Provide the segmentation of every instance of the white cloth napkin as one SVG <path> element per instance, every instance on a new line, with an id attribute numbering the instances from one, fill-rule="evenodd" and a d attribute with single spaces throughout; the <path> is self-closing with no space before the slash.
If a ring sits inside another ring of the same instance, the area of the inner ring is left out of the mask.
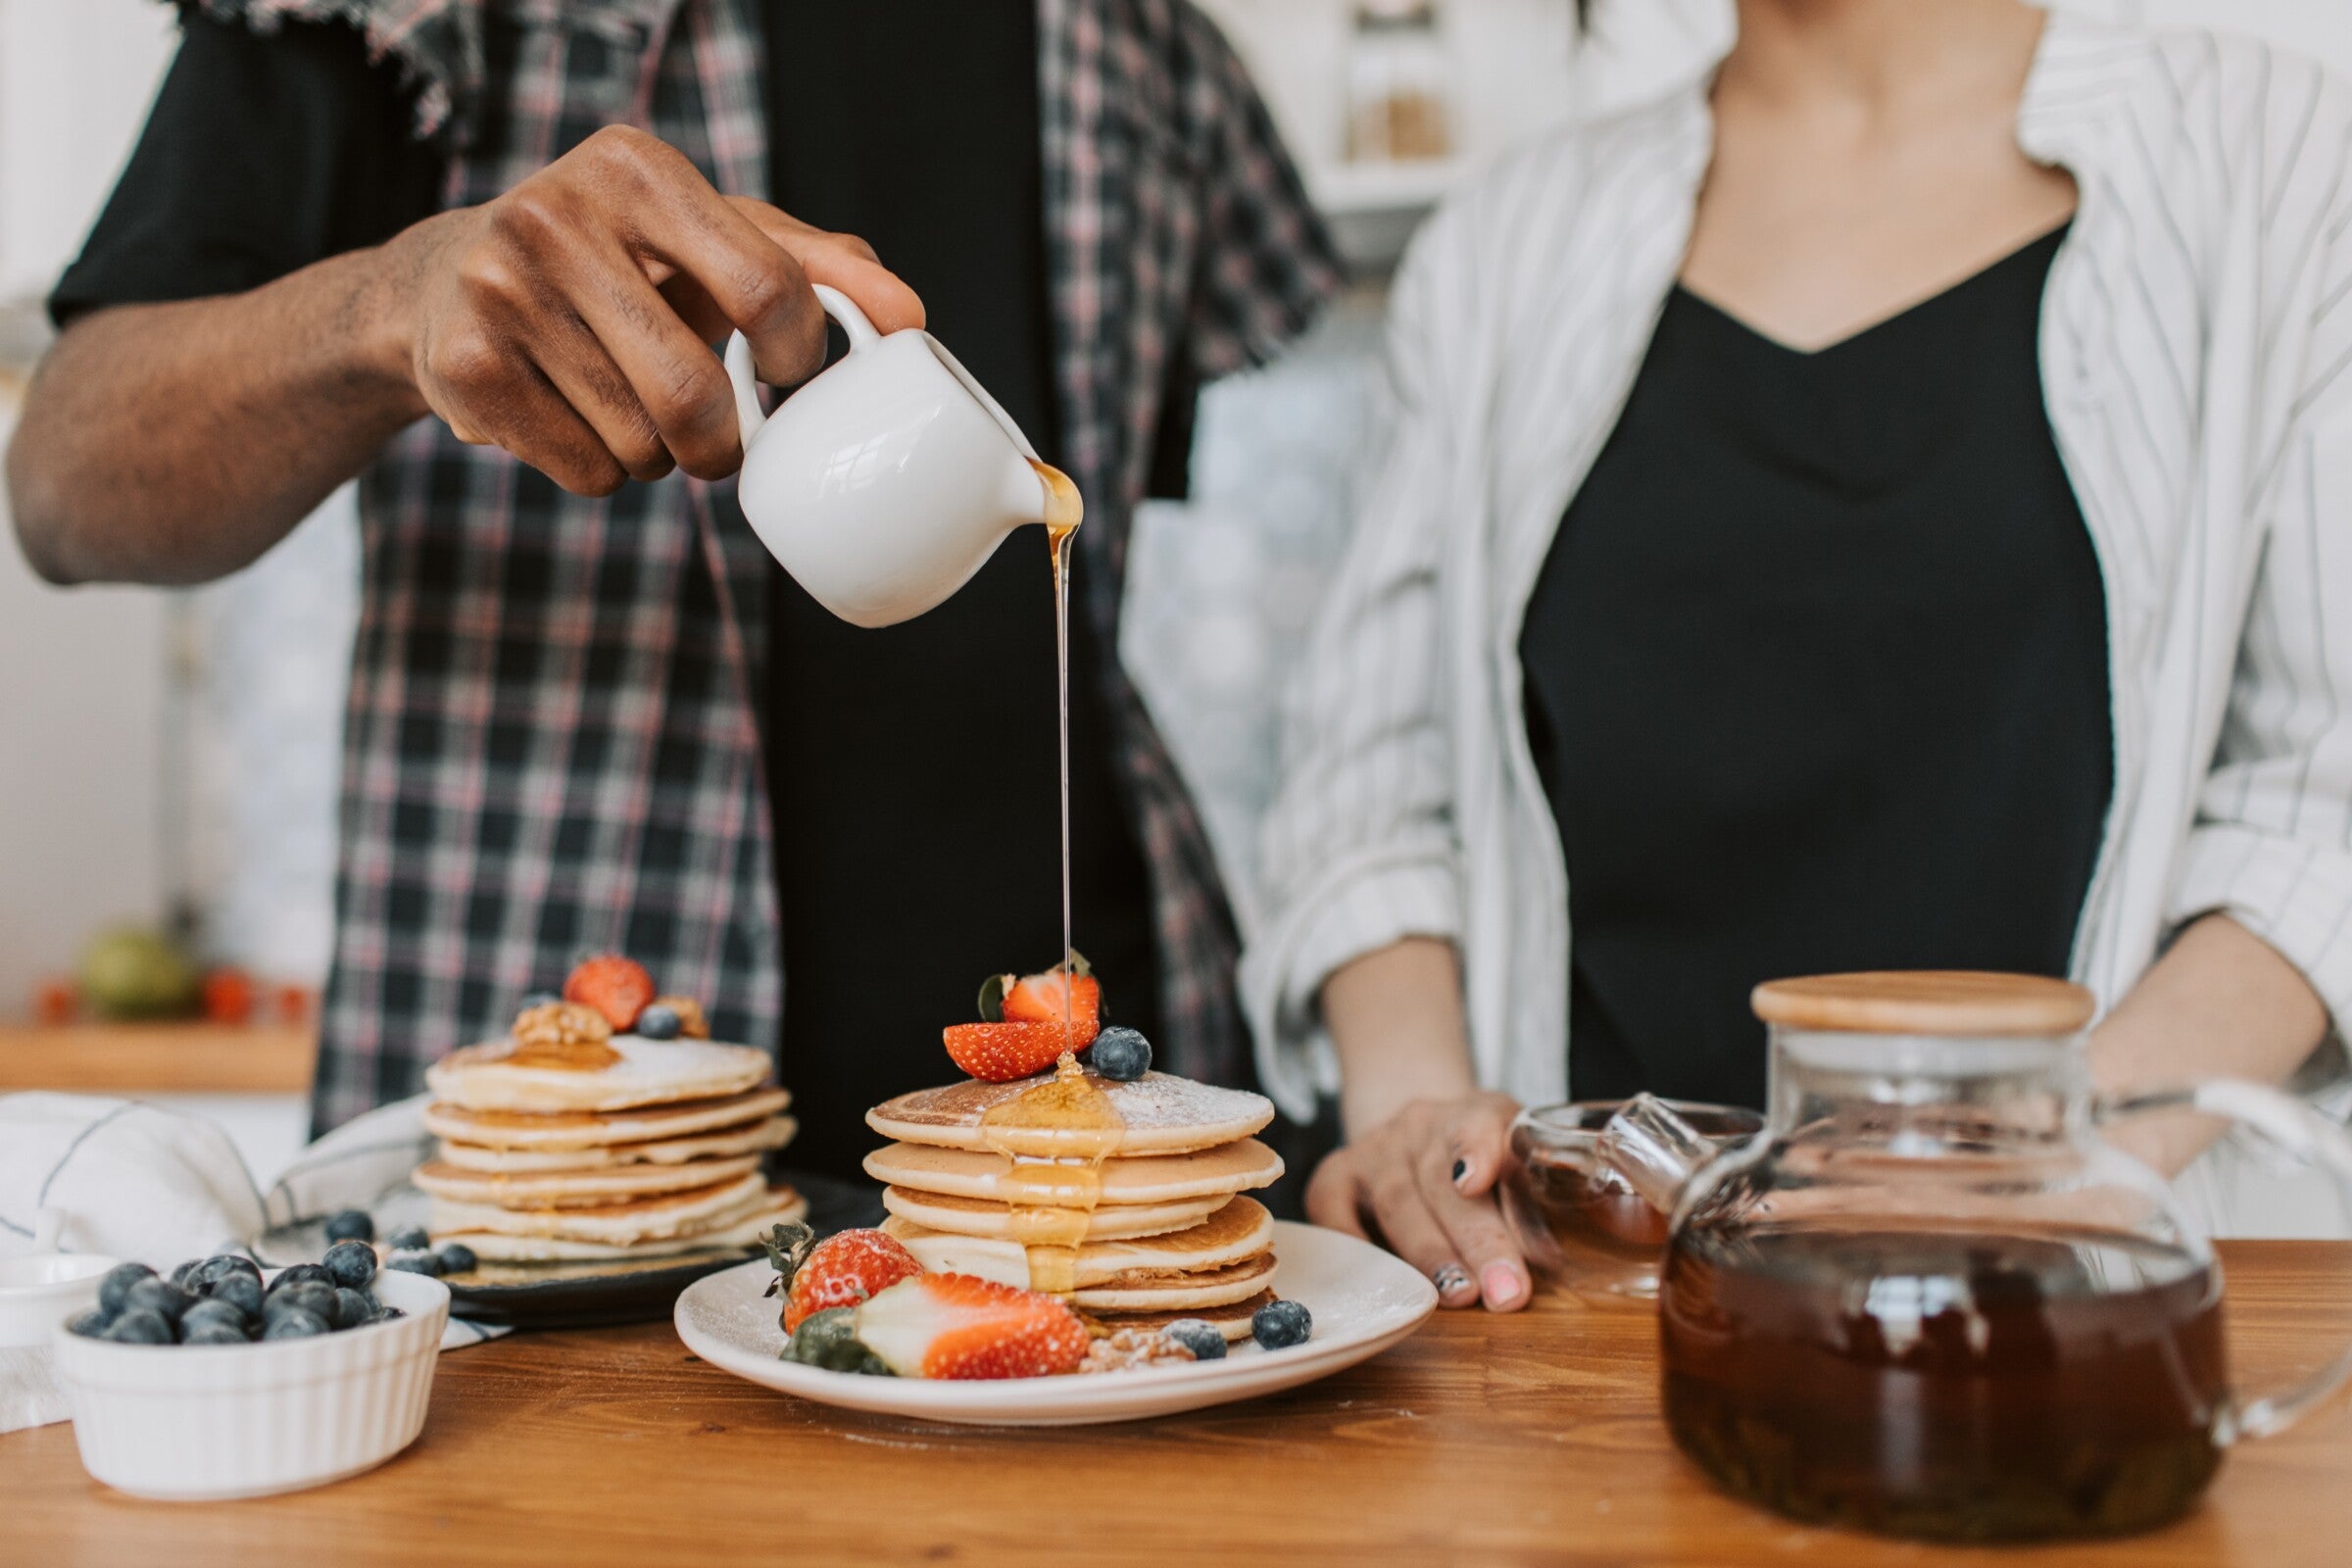
<path id="1" fill-rule="evenodd" d="M 349 1122 L 306 1149 L 265 1194 L 222 1130 L 207 1118 L 135 1101 L 46 1093 L 0 1096 L 0 1256 L 51 1250 L 92 1252 L 168 1268 L 184 1259 L 223 1251 L 245 1251 L 264 1230 L 350 1207 L 368 1208 L 404 1180 L 433 1146 L 420 1121 L 425 1096 L 390 1104 Z M 46 1348 L 0 1350 L 0 1432 L 66 1419 L 68 1411 Z M 474 1345 L 509 1331 L 452 1317 L 442 1343 L 445 1350 Z"/>

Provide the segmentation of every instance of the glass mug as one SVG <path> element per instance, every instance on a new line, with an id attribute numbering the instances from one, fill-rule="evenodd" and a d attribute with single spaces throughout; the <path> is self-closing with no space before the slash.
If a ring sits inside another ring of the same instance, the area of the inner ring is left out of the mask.
<path id="1" fill-rule="evenodd" d="M 2159 1174 L 2106 1141 L 2105 1131 L 2145 1115 L 2189 1112 L 2230 1120 L 2352 1194 L 2352 1138 L 2300 1102 L 2259 1085 L 2223 1079 L 2120 1099 L 2094 1093 L 2080 1044 L 2094 999 L 2066 982 L 2011 976 L 1936 973 L 1832 976 L 1759 986 L 1754 1006 L 1771 1028 L 1769 1128 L 1726 1155 L 1658 1101 L 1631 1101 L 1601 1139 L 1611 1167 L 1671 1217 L 1658 1299 L 1664 1417 L 1677 1444 L 1729 1492 L 1800 1518 L 1926 1538 L 1994 1540 L 2123 1534 L 2167 1522 L 2195 1502 L 2233 1443 L 2281 1431 L 2352 1375 L 2352 1348 L 2293 1388 L 2256 1396 L 2234 1388 L 2226 1369 L 2220 1265 Z"/>
<path id="2" fill-rule="evenodd" d="M 1504 1210 L 1532 1267 L 1546 1280 L 1593 1303 L 1648 1303 L 1656 1295 L 1669 1215 L 1653 1206 L 1612 1163 L 1606 1130 L 1627 1102 L 1591 1100 L 1521 1110 L 1510 1130 L 1511 1162 L 1502 1191 Z M 1730 1150 L 1763 1130 L 1764 1116 L 1749 1109 L 1683 1102 L 1661 1102 L 1715 1153 Z"/>

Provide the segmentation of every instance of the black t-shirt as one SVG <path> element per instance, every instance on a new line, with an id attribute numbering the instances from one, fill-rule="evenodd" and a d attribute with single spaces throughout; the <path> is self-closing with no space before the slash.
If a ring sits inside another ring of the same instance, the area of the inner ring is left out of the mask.
<path id="1" fill-rule="evenodd" d="M 1619 423 L 1562 522 L 1527 611 L 1521 641 L 1530 737 L 1565 849 L 1571 914 L 1570 1092 L 1583 1100 L 1641 1091 L 1760 1106 L 1767 1055 L 1747 993 L 1763 979 L 1849 969 L 1939 967 L 2065 974 L 2113 784 L 2105 609 L 2100 569 L 2048 425 L 2037 364 L 2039 295 L 2060 235 L 2051 234 L 1914 310 L 1815 354 L 1773 343 L 1686 290 L 1670 297 Z"/>
<path id="2" fill-rule="evenodd" d="M 802 1128 L 790 1163 L 847 1176 L 871 1143 L 861 1112 L 885 1097 L 951 1076 L 939 1030 L 969 1017 L 984 974 L 1054 962 L 1060 938 L 1054 648 L 1049 564 L 1041 529 L 1018 532 L 953 601 L 913 622 L 873 632 L 840 623 L 776 572 L 764 720 L 787 983 L 780 1076 L 795 1092 Z M 1042 193 L 1035 8 L 1024 0 L 767 0 L 768 86 L 773 199 L 809 222 L 861 234 L 924 296 L 932 326 L 1052 460 L 1057 441 Z M 58 319 L 106 304 L 201 297 L 249 289 L 336 252 L 380 241 L 437 209 L 443 163 L 409 135 L 409 110 L 389 70 L 369 65 L 358 33 L 340 25 L 290 24 L 268 35 L 191 16 L 182 48 L 116 194 L 51 301 Z M 1146 869 L 1112 769 L 1098 639 L 1074 612 L 1071 681 L 1076 943 L 1099 967 L 1117 1016 L 1150 1032 L 1157 1025 L 1157 960 Z M 1181 436 L 1190 401 L 1176 399 L 1168 425 Z"/>

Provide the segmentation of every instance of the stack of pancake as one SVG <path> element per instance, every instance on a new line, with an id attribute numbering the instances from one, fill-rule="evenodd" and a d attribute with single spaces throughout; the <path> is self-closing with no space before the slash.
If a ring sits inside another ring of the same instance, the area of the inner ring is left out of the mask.
<path id="1" fill-rule="evenodd" d="M 795 1130 L 785 1091 L 766 1083 L 770 1061 L 760 1051 L 698 1039 L 656 1041 L 624 1034 L 612 1036 L 591 1066 L 521 1054 L 511 1039 L 462 1049 L 433 1065 L 426 1078 L 436 1098 L 424 1114 L 425 1127 L 441 1139 L 438 1157 L 417 1168 L 413 1181 L 432 1198 L 428 1228 L 436 1242 L 460 1241 L 486 1261 L 524 1262 L 631 1259 L 752 1245 L 774 1224 L 803 1217 L 807 1205 L 790 1187 L 770 1187 L 761 1173 L 762 1154 L 786 1145 Z"/>
<path id="2" fill-rule="evenodd" d="M 1179 1318 L 1205 1318 L 1233 1342 L 1249 1337 L 1251 1314 L 1272 1299 L 1274 1223 L 1264 1206 L 1242 1193 L 1270 1185 L 1284 1172 L 1280 1156 L 1251 1136 L 1270 1122 L 1275 1109 L 1265 1098 L 1152 1072 L 1131 1083 L 1087 1076 L 1115 1113 L 1099 1161 L 1048 1158 L 1057 1146 L 1052 1129 L 1024 1141 L 1018 1123 L 983 1125 L 983 1117 L 1038 1087 L 1038 1078 L 999 1084 L 974 1080 L 902 1096 L 868 1112 L 869 1127 L 895 1142 L 867 1156 L 863 1169 L 886 1186 L 887 1230 L 929 1269 L 965 1273 L 1056 1294 L 1106 1330 L 1160 1327 Z"/>

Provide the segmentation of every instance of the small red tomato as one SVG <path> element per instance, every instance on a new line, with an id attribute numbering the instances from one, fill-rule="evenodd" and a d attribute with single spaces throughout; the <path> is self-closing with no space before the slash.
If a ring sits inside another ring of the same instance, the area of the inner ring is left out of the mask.
<path id="1" fill-rule="evenodd" d="M 33 1009 L 37 1021 L 44 1025 L 62 1025 L 72 1022 L 77 1013 L 79 1003 L 78 988 L 71 978 L 51 977 L 40 982 L 35 989 Z"/>
<path id="2" fill-rule="evenodd" d="M 255 987 L 251 977 L 234 966 L 223 966 L 207 972 L 202 984 L 202 1002 L 204 1016 L 212 1022 L 228 1025 L 240 1025 L 249 1021 L 254 1010 Z"/>

